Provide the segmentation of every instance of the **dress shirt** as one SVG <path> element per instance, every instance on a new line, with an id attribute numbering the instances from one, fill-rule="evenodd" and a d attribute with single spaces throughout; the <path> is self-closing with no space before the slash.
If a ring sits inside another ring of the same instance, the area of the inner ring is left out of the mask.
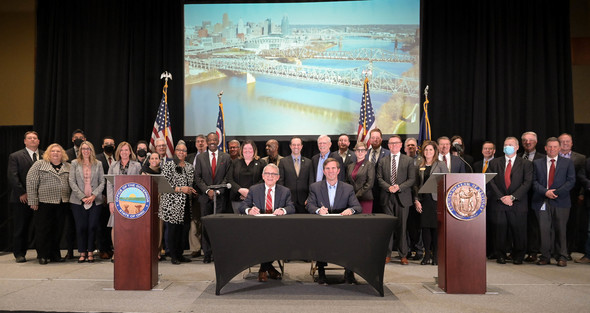
<path id="1" fill-rule="evenodd" d="M 534 159 L 534 155 L 535 157 L 536 150 L 531 151 L 533 152 L 528 152 L 524 151 L 523 154 L 523 158 L 528 157 L 525 159 L 531 160 L 529 161 L 533 161 Z"/>
<path id="2" fill-rule="evenodd" d="M 297 164 L 298 164 L 301 169 L 301 161 L 302 157 L 301 154 L 297 156 L 291 155 L 293 160 L 294 165 Z"/>
<path id="3" fill-rule="evenodd" d="M 391 157 L 392 163 L 395 158 L 396 170 L 396 176 L 397 178 L 397 173 L 399 170 L 399 165 L 400 153 L 396 154 L 392 154 Z M 395 183 L 397 184 L 397 180 Z M 391 168 L 390 169 L 391 171 Z"/>
<path id="4" fill-rule="evenodd" d="M 566 154 L 564 154 L 560 152 L 559 155 L 559 156 L 570 159 L 571 157 L 572 151 L 571 151 Z"/>
<path id="5" fill-rule="evenodd" d="M 547 157 L 547 164 L 546 162 L 547 168 L 547 180 L 546 185 L 548 184 L 549 180 L 549 173 L 551 165 L 551 160 L 555 160 L 554 165 L 557 170 L 557 163 L 558 157 L 552 158 Z"/>
<path id="6" fill-rule="evenodd" d="M 344 153 L 340 153 L 340 150 L 338 150 L 339 157 L 340 156 L 343 160 L 343 164 L 346 160 L 346 156 L 347 158 L 348 152 L 350 150 L 346 149 Z"/>
<path id="7" fill-rule="evenodd" d="M 265 184 L 265 192 L 264 196 L 265 202 L 268 192 L 270 188 L 271 192 L 271 196 L 272 206 L 274 208 L 275 198 L 276 185 L 272 187 L 269 187 L 269 186 Z M 264 213 L 266 209 L 266 201 L 261 209 L 260 206 L 259 208 L 254 202 L 254 206 L 258 207 L 259 209 L 261 214 L 265 214 Z M 273 212 L 277 210 L 282 210 L 285 215 L 287 214 L 286 210 L 283 208 L 277 208 L 277 209 L 273 209 Z M 247 208 L 245 211 L 246 215 L 247 214 L 251 208 Z"/>
<path id="8" fill-rule="evenodd" d="M 373 149 L 371 146 L 370 151 L 370 153 L 368 153 L 369 161 L 372 162 L 373 158 L 373 153 L 375 156 L 375 160 L 374 165 L 375 163 L 375 168 L 377 168 L 377 163 L 379 159 L 380 152 L 382 148 L 381 146 L 377 149 Z"/>
<path id="9" fill-rule="evenodd" d="M 449 171 L 450 173 L 451 167 L 451 156 L 450 152 L 445 155 L 444 155 L 439 154 L 439 160 L 442 161 L 443 161 L 443 155 L 446 158 L 446 164 L 447 168 Z"/>
<path id="10" fill-rule="evenodd" d="M 318 162 L 318 166 L 317 170 L 316 181 L 317 182 L 322 180 L 324 175 L 323 172 L 323 165 L 325 161 L 328 157 L 329 156 L 329 152 L 323 156 L 320 154 Z"/>
<path id="11" fill-rule="evenodd" d="M 25 147 L 25 148 L 32 160 L 34 160 L 33 155 L 33 154 L 37 154 L 37 160 L 41 159 L 40 158 L 40 156 L 38 150 L 34 151 L 30 150 L 30 149 Z"/>
<path id="12" fill-rule="evenodd" d="M 510 158 L 507 156 L 505 156 L 505 170 L 506 168 L 510 159 L 511 163 L 513 168 L 514 166 L 516 157 L 516 153 L 514 156 Z"/>
<path id="13" fill-rule="evenodd" d="M 212 164 L 213 152 L 209 150 L 208 149 L 209 157 L 210 165 Z M 217 163 L 219 160 L 219 150 L 216 150 L 215 153 L 215 157 Z"/>
<path id="14" fill-rule="evenodd" d="M 330 204 L 330 207 L 333 207 L 336 193 L 337 185 L 338 183 L 331 185 L 326 181 L 327 186 L 328 188 L 328 192 Z"/>

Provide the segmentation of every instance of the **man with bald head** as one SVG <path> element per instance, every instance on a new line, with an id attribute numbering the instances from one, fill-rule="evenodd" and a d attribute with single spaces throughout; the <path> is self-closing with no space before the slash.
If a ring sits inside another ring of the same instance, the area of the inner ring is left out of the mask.
<path id="1" fill-rule="evenodd" d="M 279 155 L 278 151 L 279 147 L 279 145 L 278 141 L 274 139 L 271 139 L 266 142 L 265 148 L 267 155 L 268 156 L 261 158 L 268 164 L 274 164 L 278 166 L 280 162 L 283 157 Z"/>

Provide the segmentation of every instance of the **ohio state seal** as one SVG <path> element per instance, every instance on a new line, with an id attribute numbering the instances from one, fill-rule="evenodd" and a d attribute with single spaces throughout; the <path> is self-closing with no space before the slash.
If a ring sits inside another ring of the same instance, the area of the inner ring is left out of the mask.
<path id="1" fill-rule="evenodd" d="M 150 209 L 150 197 L 148 192 L 144 186 L 136 183 L 126 183 L 117 190 L 115 197 L 115 206 L 117 210 L 123 217 L 131 219 L 136 219 L 144 215 Z"/>
<path id="2" fill-rule="evenodd" d="M 448 189 L 446 196 L 446 204 L 448 212 L 457 219 L 467 221 L 477 218 L 483 211 L 486 205 L 486 196 L 484 190 L 476 184 L 469 182 L 461 182 L 455 184 Z"/>

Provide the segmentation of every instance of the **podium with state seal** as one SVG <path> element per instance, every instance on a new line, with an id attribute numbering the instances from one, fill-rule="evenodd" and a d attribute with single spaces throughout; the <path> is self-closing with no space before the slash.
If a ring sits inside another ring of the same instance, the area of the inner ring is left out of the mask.
<path id="1" fill-rule="evenodd" d="M 158 241 L 159 237 L 158 202 L 158 192 L 174 192 L 164 176 L 140 175 L 107 175 L 106 178 L 114 185 L 114 201 L 115 205 L 114 220 L 114 246 L 115 250 L 114 267 L 114 290 L 150 290 L 158 284 Z"/>
<path id="2" fill-rule="evenodd" d="M 432 175 L 420 190 L 419 193 L 430 193 L 437 192 L 438 258 L 438 287 L 448 294 L 486 294 L 486 288 L 486 188 L 486 184 L 497 174 L 493 173 L 452 173 L 440 174 L 436 173 Z"/>

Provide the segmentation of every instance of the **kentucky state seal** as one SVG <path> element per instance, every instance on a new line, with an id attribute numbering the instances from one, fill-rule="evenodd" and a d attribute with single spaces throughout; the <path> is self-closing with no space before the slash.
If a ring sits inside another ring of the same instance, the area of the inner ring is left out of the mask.
<path id="1" fill-rule="evenodd" d="M 486 196 L 484 190 L 476 184 L 469 182 L 461 182 L 455 184 L 448 189 L 446 196 L 446 203 L 448 212 L 457 219 L 467 221 L 477 218 L 483 211 L 486 205 Z"/>
<path id="2" fill-rule="evenodd" d="M 150 195 L 145 187 L 136 183 L 126 183 L 117 190 L 115 197 L 115 206 L 118 212 L 124 217 L 130 219 L 136 219 L 141 217 L 149 210 L 150 204 Z"/>

